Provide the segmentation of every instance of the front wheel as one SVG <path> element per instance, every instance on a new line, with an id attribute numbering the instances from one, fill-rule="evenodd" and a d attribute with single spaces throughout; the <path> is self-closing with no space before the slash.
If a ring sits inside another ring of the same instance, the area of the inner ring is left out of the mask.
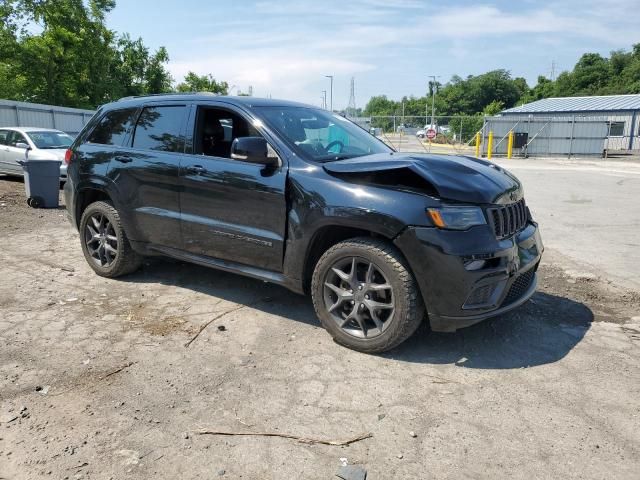
<path id="1" fill-rule="evenodd" d="M 395 248 L 384 241 L 368 238 L 356 238 L 338 243 L 322 255 L 315 268 L 312 281 L 312 297 L 315 310 L 324 328 L 331 334 L 335 341 L 349 348 L 366 353 L 377 353 L 389 350 L 403 342 L 415 332 L 423 319 L 425 310 L 416 282 L 401 253 Z"/>
<path id="2" fill-rule="evenodd" d="M 81 218 L 79 230 L 82 248 L 85 258 L 94 271 L 101 276 L 109 278 L 115 278 L 132 272 L 138 269 L 142 263 L 142 259 L 132 248 L 121 223 L 120 217 L 117 211 L 109 202 L 99 201 L 89 205 L 84 211 Z"/>

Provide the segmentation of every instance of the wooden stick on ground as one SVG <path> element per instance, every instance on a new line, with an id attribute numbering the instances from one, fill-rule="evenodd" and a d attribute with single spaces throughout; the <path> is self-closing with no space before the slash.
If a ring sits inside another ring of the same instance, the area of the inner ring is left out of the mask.
<path id="1" fill-rule="evenodd" d="M 107 378 L 120 372 L 136 363 L 137 362 L 130 362 L 126 364 L 107 374 L 101 377 L 100 376 L 100 380 L 103 380 Z"/>
<path id="2" fill-rule="evenodd" d="M 249 305 L 237 305 L 237 306 L 218 315 L 213 318 L 201 326 L 197 333 L 187 342 L 183 345 L 187 348 L 194 342 L 205 329 L 215 321 L 227 315 L 243 308 L 247 307 Z"/>
<path id="3" fill-rule="evenodd" d="M 213 435 L 236 436 L 253 436 L 278 437 L 296 440 L 301 443 L 310 444 L 321 444 L 333 446 L 345 446 L 366 439 L 373 437 L 372 433 L 365 433 L 350 439 L 340 440 L 328 440 L 304 437 L 288 434 L 273 432 L 236 432 L 212 430 L 201 430 L 196 434 L 203 435 Z"/>

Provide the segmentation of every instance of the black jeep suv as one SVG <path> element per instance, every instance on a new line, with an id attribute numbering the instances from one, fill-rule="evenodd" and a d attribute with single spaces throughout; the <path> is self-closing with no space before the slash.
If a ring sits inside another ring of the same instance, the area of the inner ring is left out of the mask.
<path id="1" fill-rule="evenodd" d="M 470 157 L 400 154 L 350 121 L 328 111 L 286 101 L 195 94 L 128 98 L 101 107 L 67 152 L 68 180 L 64 188 L 70 222 L 79 230 L 83 253 L 96 274 L 112 278 L 137 270 L 144 255 L 163 255 L 280 284 L 295 292 L 311 294 L 319 320 L 337 342 L 363 352 L 386 351 L 408 338 L 426 317 L 435 331 L 453 331 L 515 308 L 530 298 L 536 287 L 536 272 L 543 249 L 537 227 L 524 201 L 522 186 L 514 176 L 497 165 Z"/>

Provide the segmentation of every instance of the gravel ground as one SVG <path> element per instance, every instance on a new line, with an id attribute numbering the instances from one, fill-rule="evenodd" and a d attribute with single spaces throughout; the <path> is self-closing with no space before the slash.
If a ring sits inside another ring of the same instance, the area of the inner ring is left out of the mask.
<path id="1" fill-rule="evenodd" d="M 548 247 L 541 270 L 539 292 L 519 311 L 452 334 L 434 334 L 423 328 L 412 339 L 388 355 L 362 355 L 336 345 L 318 325 L 309 300 L 270 284 L 161 258 L 148 261 L 139 273 L 115 281 L 94 276 L 81 253 L 78 237 L 61 210 L 31 210 L 25 204 L 22 182 L 0 178 L 0 275 L 0 479 L 155 479 L 160 478 L 331 479 L 344 462 L 367 470 L 371 479 L 478 478 L 638 478 L 640 467 L 640 297 L 637 291 L 623 289 L 595 275 L 575 273 L 581 270 L 560 252 Z M 202 430 L 279 433 L 324 440 L 346 440 L 369 432 L 372 436 L 346 446 L 311 444 L 279 437 L 202 435 Z M 210 320 L 214 320 L 187 348 L 186 343 Z"/>

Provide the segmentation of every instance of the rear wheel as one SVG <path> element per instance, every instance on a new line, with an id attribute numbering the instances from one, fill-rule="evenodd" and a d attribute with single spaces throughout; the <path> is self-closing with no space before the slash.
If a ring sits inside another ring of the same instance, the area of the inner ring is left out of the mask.
<path id="1" fill-rule="evenodd" d="M 312 295 L 315 310 L 323 326 L 333 337 L 336 342 L 358 351 L 370 353 L 382 352 L 394 348 L 413 334 L 424 318 L 424 306 L 414 278 L 399 251 L 384 241 L 368 238 L 357 238 L 338 243 L 327 251 L 317 263 L 312 280 Z"/>
<path id="2" fill-rule="evenodd" d="M 104 277 L 113 278 L 130 273 L 138 269 L 142 263 L 142 259 L 132 248 L 122 226 L 118 212 L 109 202 L 99 201 L 89 205 L 82 214 L 80 225 L 80 235 L 82 248 L 85 258 L 94 271 L 99 275 Z"/>

